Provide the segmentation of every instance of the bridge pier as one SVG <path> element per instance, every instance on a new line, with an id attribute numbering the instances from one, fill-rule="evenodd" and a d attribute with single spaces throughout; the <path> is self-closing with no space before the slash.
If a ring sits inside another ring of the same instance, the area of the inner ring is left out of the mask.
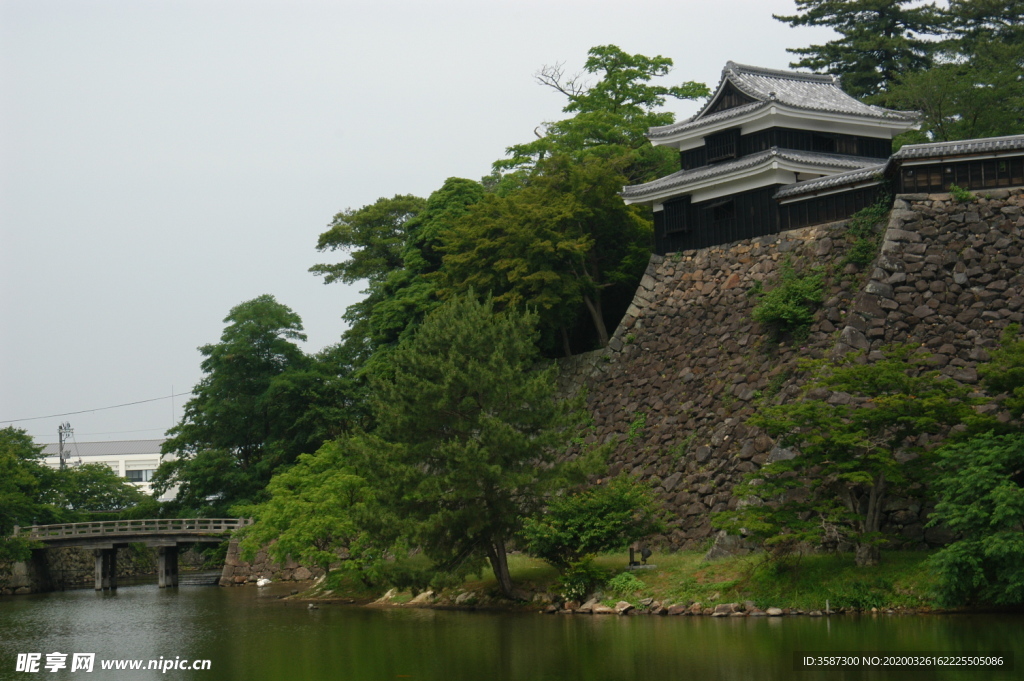
<path id="1" fill-rule="evenodd" d="M 162 546 L 158 547 L 158 586 L 161 588 L 178 586 L 178 546 L 175 544 L 168 546 Z"/>
<path id="2" fill-rule="evenodd" d="M 95 562 L 95 590 L 101 591 L 107 589 L 116 590 L 117 586 L 116 562 L 117 548 L 104 548 L 94 550 Z"/>

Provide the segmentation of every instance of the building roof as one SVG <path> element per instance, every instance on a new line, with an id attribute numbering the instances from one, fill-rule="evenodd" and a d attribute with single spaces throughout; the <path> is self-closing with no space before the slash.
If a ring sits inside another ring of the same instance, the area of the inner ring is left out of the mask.
<path id="1" fill-rule="evenodd" d="M 897 160 L 924 159 L 939 157 L 959 156 L 986 153 L 1019 150 L 1024 150 L 1024 135 L 1008 136 L 933 143 L 905 145 L 891 157 Z"/>
<path id="2" fill-rule="evenodd" d="M 860 169 L 870 166 L 877 166 L 878 162 L 877 158 L 856 157 L 837 154 L 786 149 L 774 147 L 767 150 L 739 158 L 734 160 L 677 172 L 644 184 L 628 186 L 624 188 L 620 195 L 627 201 L 633 201 L 679 187 L 683 187 L 695 182 L 752 168 L 774 159 L 780 159 L 813 166 L 843 170 Z"/>
<path id="3" fill-rule="evenodd" d="M 881 181 L 879 177 L 885 170 L 889 161 L 883 163 L 865 167 L 859 169 L 799 182 L 782 187 L 774 194 L 773 198 L 778 199 L 811 193 L 819 192 L 845 186 L 863 183 L 874 180 Z"/>
<path id="4" fill-rule="evenodd" d="M 65 449 L 74 457 L 144 455 L 159 455 L 161 451 L 161 445 L 165 442 L 165 438 L 157 439 L 96 442 L 73 442 L 65 443 Z M 43 451 L 43 456 L 58 456 L 58 443 L 51 443 L 44 446 Z"/>
<path id="5" fill-rule="evenodd" d="M 865 104 L 847 94 L 841 89 L 838 78 L 828 75 L 777 70 L 738 64 L 731 61 L 726 64 L 716 92 L 698 113 L 684 121 L 669 125 L 649 128 L 647 137 L 653 140 L 674 135 L 687 130 L 702 127 L 778 103 L 796 109 L 853 116 L 863 118 L 910 123 L 916 123 L 921 117 L 917 112 L 903 112 Z M 719 100 L 728 83 L 754 101 L 708 114 Z"/>

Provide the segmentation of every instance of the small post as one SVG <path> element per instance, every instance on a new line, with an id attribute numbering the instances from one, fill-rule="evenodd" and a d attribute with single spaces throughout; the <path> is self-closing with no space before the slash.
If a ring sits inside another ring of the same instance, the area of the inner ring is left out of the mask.
<path id="1" fill-rule="evenodd" d="M 178 587 L 178 547 L 176 545 L 170 548 L 170 586 Z"/>
<path id="2" fill-rule="evenodd" d="M 161 588 L 174 587 L 178 587 L 178 549 L 176 544 L 172 546 L 167 546 L 159 547 L 158 552 L 159 561 L 158 568 L 158 586 Z"/>
<path id="3" fill-rule="evenodd" d="M 107 550 L 108 570 L 108 588 L 111 590 L 117 590 L 117 547 Z"/>
<path id="4" fill-rule="evenodd" d="M 166 577 L 167 571 L 167 558 L 166 547 L 158 547 L 158 588 L 167 588 L 167 581 Z"/>
<path id="5" fill-rule="evenodd" d="M 94 572 L 94 582 L 95 590 L 102 591 L 104 587 L 103 583 L 104 561 L 104 556 L 102 548 L 93 551 L 95 559 Z"/>

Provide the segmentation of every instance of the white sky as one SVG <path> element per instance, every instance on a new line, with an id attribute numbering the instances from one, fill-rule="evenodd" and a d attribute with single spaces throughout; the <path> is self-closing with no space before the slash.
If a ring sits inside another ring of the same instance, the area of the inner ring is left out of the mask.
<path id="1" fill-rule="evenodd" d="M 217 341 L 232 306 L 268 292 L 303 318 L 311 352 L 337 341 L 344 327 L 340 317 L 361 287 L 325 286 L 307 268 L 344 257 L 339 253 L 317 254 L 314 243 L 336 212 L 404 192 L 426 197 L 451 175 L 479 179 L 509 145 L 530 140 L 538 123 L 561 118 L 562 96 L 535 83 L 532 76 L 542 65 L 565 61 L 568 72 L 580 70 L 589 47 L 612 43 L 631 53 L 671 57 L 676 67 L 664 84 L 696 79 L 714 87 L 727 60 L 785 69 L 792 57 L 784 50 L 830 39 L 828 30 L 788 28 L 770 15 L 794 12 L 792 0 L 655 0 L 306 2 L 295 0 L 0 0 L 0 428 L 8 421 L 100 408 L 187 392 L 200 378 L 198 346 Z M 15 422 L 41 442 L 54 442 L 59 422 L 70 421 L 77 441 L 159 438 L 181 413 L 184 397 L 136 406 Z M 690 116 L 697 106 L 675 105 L 678 116 Z"/>

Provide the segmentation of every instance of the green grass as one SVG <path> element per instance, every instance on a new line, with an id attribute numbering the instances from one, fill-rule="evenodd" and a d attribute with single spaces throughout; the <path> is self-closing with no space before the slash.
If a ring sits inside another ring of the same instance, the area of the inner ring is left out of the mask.
<path id="1" fill-rule="evenodd" d="M 702 551 L 654 554 L 650 560 L 657 568 L 632 573 L 643 585 L 624 594 L 609 586 L 603 589 L 607 602 L 622 599 L 636 604 L 641 598 L 651 597 L 665 604 L 699 602 L 708 607 L 723 603 L 752 601 L 760 608 L 776 607 L 806 610 L 824 609 L 827 601 L 832 610 L 855 609 L 929 608 L 936 606 L 930 595 L 935 583 L 924 563 L 929 554 L 921 552 L 884 552 L 880 566 L 866 568 L 856 567 L 852 554 L 806 556 L 783 563 L 768 563 L 761 554 L 704 562 Z M 522 554 L 509 555 L 509 568 L 516 586 L 530 592 L 555 592 L 558 572 L 545 562 Z M 320 589 L 333 590 L 332 597 L 370 601 L 382 595 L 386 589 L 370 589 L 350 576 L 331 573 Z M 446 594 L 451 597 L 465 590 L 497 595 L 497 584 L 489 568 Z M 624 553 L 600 556 L 594 561 L 614 577 L 624 572 L 629 560 Z M 409 601 L 412 595 L 406 591 L 393 600 L 398 603 Z M 622 585 L 631 580 L 619 579 Z"/>

